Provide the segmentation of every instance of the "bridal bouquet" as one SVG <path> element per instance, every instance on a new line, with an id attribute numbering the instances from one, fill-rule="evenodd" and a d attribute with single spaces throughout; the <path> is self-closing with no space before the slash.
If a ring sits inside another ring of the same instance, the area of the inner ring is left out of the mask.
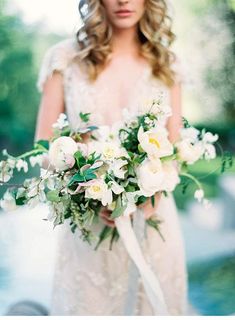
<path id="1" fill-rule="evenodd" d="M 1 201 L 1 207 L 6 210 L 13 210 L 22 205 L 33 207 L 39 203 L 48 203 L 50 213 L 46 220 L 53 221 L 54 226 L 64 223 L 68 219 L 73 233 L 77 228 L 80 233 L 81 238 L 91 244 L 96 239 L 96 249 L 103 240 L 110 237 L 110 249 L 114 240 L 120 238 L 117 229 L 105 225 L 97 238 L 92 231 L 92 227 L 99 219 L 99 212 L 104 205 L 112 211 L 111 217 L 116 218 L 123 215 L 132 217 L 138 206 L 150 198 L 154 207 L 154 196 L 157 192 L 166 194 L 173 191 L 180 182 L 180 177 L 184 176 L 190 179 L 196 184 L 195 197 L 200 201 L 206 201 L 201 183 L 193 176 L 189 174 L 188 167 L 200 159 L 210 160 L 216 158 L 216 150 L 214 144 L 218 140 L 218 136 L 204 130 L 198 131 L 195 127 L 191 127 L 185 119 L 180 138 L 174 145 L 169 141 L 167 129 L 163 126 L 166 120 L 171 114 L 170 108 L 162 103 L 160 98 L 150 104 L 147 112 L 132 114 L 124 108 L 122 121 L 115 123 L 112 127 L 104 126 L 97 127 L 89 125 L 89 113 L 80 113 L 81 126 L 75 131 L 70 128 L 66 115 L 62 113 L 54 126 L 54 135 L 50 141 L 41 140 L 36 142 L 33 149 L 17 157 L 10 156 L 5 149 L 2 154 L 7 158 L 0 162 L 0 184 L 6 184 L 8 188 Z M 14 176 L 14 170 L 27 172 L 29 166 L 39 165 L 40 174 L 24 180 L 20 185 L 10 185 L 9 180 Z M 156 216 L 146 220 L 147 224 L 160 232 L 159 224 L 160 222 Z M 84 134 L 91 135 L 86 144 L 83 139 Z"/>

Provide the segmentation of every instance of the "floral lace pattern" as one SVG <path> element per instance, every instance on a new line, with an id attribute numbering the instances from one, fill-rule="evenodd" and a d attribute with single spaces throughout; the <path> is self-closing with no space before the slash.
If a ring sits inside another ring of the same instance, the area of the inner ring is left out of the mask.
<path id="1" fill-rule="evenodd" d="M 70 230 L 69 223 L 59 227 L 58 240 L 57 261 L 55 270 L 51 309 L 51 315 L 123 315 L 128 283 L 128 270 L 131 262 L 127 252 L 121 240 L 113 244 L 112 250 L 108 249 L 109 242 L 103 242 L 97 251 L 80 239 L 78 233 L 73 234 Z M 177 212 L 173 196 L 171 194 L 167 197 L 161 197 L 156 213 L 163 221 L 160 227 L 166 241 L 163 241 L 157 232 L 147 225 L 144 240 L 141 244 L 145 258 L 159 278 L 167 303 L 170 315 L 184 315 L 187 302 L 187 276 L 185 263 L 184 248 Z M 39 76 L 38 87 L 41 91 L 45 81 L 56 69 L 64 75 L 64 88 L 66 109 L 70 123 L 74 128 L 78 125 L 79 117 L 79 112 L 91 112 L 96 124 L 105 124 L 105 118 L 98 111 L 100 107 L 109 102 L 105 100 L 107 87 L 97 90 L 96 86 L 90 84 L 87 79 L 73 59 L 76 55 L 76 47 L 73 40 L 66 40 L 50 48 L 44 58 Z M 141 107 L 146 99 L 150 99 L 161 93 L 169 104 L 169 92 L 162 84 L 151 76 L 150 68 L 146 68 L 141 76 L 137 81 L 130 100 L 126 107 L 131 109 Z M 144 290 L 141 279 L 139 276 L 137 302 L 134 315 L 153 315 L 153 311 Z M 101 220 L 97 226 L 97 231 L 101 225 Z"/>

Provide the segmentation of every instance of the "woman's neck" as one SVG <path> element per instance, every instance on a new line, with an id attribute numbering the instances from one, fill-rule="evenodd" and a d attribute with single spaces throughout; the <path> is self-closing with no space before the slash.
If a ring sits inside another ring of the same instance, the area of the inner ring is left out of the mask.
<path id="1" fill-rule="evenodd" d="M 128 55 L 139 56 L 140 44 L 138 38 L 136 26 L 132 27 L 134 28 L 113 29 L 113 33 L 111 45 L 112 47 L 112 56 Z"/>

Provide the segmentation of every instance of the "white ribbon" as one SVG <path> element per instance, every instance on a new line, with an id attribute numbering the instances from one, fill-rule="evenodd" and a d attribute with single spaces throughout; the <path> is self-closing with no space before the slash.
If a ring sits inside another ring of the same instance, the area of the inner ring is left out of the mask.
<path id="1" fill-rule="evenodd" d="M 150 267 L 146 262 L 142 253 L 140 247 L 133 229 L 131 223 L 130 216 L 121 216 L 115 219 L 115 224 L 122 240 L 125 246 L 127 251 L 138 269 L 143 281 L 143 283 L 146 293 L 153 308 L 155 315 L 169 315 L 162 290 L 159 281 L 157 277 L 153 272 Z M 140 213 L 143 216 L 142 210 L 138 208 L 134 215 L 137 214 L 137 217 Z"/>

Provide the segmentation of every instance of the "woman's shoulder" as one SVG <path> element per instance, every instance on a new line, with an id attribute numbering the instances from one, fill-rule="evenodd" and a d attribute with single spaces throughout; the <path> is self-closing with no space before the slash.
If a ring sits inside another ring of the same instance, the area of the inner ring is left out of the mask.
<path id="1" fill-rule="evenodd" d="M 77 55 L 79 50 L 77 42 L 75 38 L 67 38 L 56 43 L 47 49 L 43 57 L 39 73 L 37 84 L 37 88 L 41 93 L 44 83 L 48 77 L 52 76 L 53 72 L 56 71 L 63 73 L 68 66 L 74 59 Z"/>

